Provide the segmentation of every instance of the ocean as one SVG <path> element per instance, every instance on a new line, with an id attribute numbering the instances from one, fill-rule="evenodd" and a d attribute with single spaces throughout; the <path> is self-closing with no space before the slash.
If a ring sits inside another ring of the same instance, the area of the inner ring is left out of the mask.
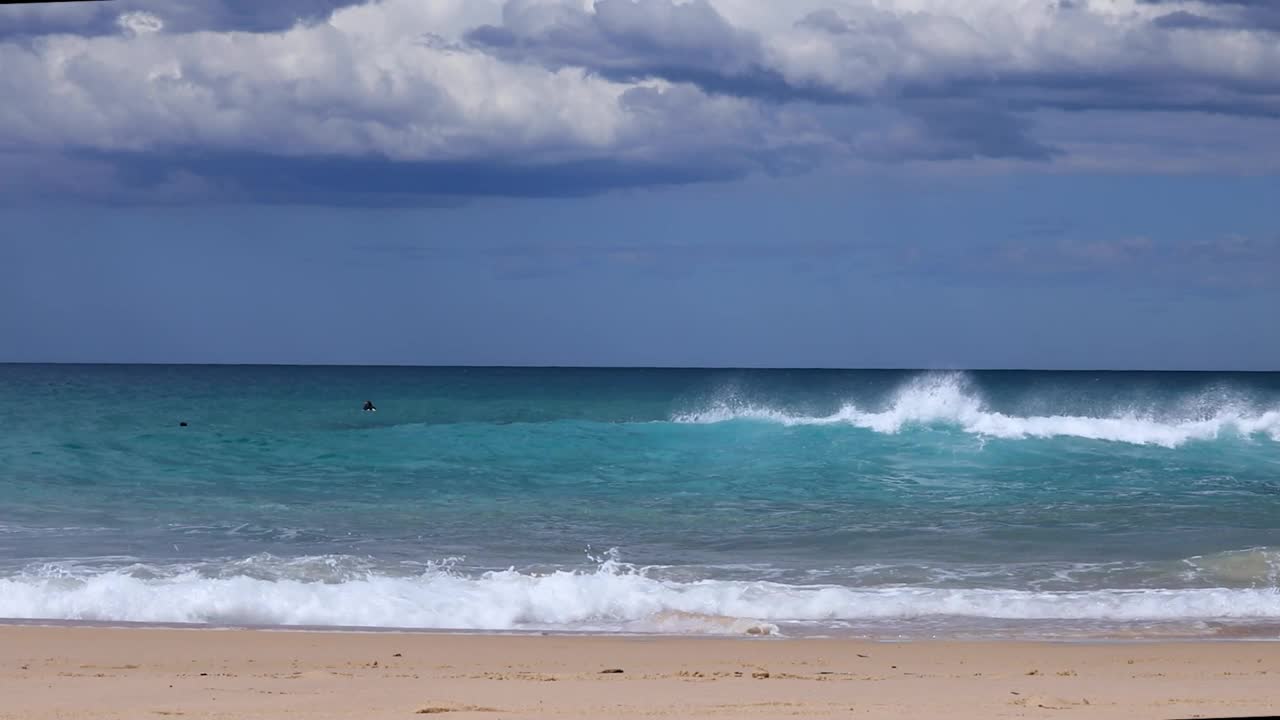
<path id="1" fill-rule="evenodd" d="M 0 619 L 444 630 L 935 638 L 1280 638 L 1280 373 L 975 372 L 0 365 Z"/>

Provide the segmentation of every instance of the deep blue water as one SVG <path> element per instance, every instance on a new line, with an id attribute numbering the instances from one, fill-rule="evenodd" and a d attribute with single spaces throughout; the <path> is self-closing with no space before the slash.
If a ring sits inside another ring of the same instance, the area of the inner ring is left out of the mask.
<path id="1" fill-rule="evenodd" d="M 1224 625 L 1280 621 L 1280 374 L 493 369 L 0 365 L 0 617 L 288 625 L 733 632 L 762 627 L 790 634 L 853 633 L 885 636 L 935 634 L 1213 634 Z"/>

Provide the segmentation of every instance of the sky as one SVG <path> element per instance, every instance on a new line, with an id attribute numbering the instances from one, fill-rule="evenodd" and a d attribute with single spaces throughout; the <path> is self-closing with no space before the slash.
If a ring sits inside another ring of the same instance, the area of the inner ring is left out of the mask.
<path id="1" fill-rule="evenodd" d="M 0 7 L 0 362 L 117 362 L 1280 370 L 1280 3 L 1264 0 L 320 0 L 117 0 Z"/>

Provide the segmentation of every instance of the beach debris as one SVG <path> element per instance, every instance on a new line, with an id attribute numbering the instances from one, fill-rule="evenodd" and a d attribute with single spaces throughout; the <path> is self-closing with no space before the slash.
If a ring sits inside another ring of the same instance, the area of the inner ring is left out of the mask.
<path id="1" fill-rule="evenodd" d="M 771 674 L 767 671 L 756 671 L 751 674 L 754 679 L 767 679 L 771 677 Z"/>
<path id="2" fill-rule="evenodd" d="M 599 674 L 620 674 L 624 673 L 624 670 L 620 668 L 608 668 L 600 671 L 599 670 Z"/>
<path id="3" fill-rule="evenodd" d="M 443 706 L 428 706 L 418 709 L 414 714 L 437 714 L 455 712 L 490 713 L 503 712 L 495 708 L 472 705 L 460 705 L 455 707 Z"/>
<path id="4" fill-rule="evenodd" d="M 398 653 L 398 652 L 393 654 L 393 657 L 402 657 L 402 653 Z"/>

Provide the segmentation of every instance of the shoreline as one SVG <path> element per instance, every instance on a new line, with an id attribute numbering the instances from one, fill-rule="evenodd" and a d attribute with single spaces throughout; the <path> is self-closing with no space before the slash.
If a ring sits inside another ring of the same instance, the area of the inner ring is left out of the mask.
<path id="1" fill-rule="evenodd" d="M 964 719 L 1004 716 L 1163 717 L 1266 715 L 1275 712 L 1280 644 L 1245 641 L 1199 642 L 1083 643 L 930 641 L 891 643 L 846 639 L 795 639 L 649 636 L 519 635 L 306 631 L 292 632 L 199 628 L 168 628 L 0 625 L 0 685 L 6 688 L 0 719 L 181 717 L 185 718 L 389 718 L 441 713 L 494 718 L 629 717 L 847 717 L 854 713 L 905 718 L 944 714 Z"/>
<path id="2" fill-rule="evenodd" d="M 978 636 L 972 634 L 949 636 L 944 634 L 905 636 L 826 633 L 822 634 L 790 635 L 783 633 L 743 633 L 572 630 L 564 629 L 474 629 L 380 626 L 233 624 L 100 620 L 78 620 L 0 617 L 0 629 L 13 628 L 204 631 L 356 635 L 421 635 L 428 636 L 614 638 L 792 642 L 797 641 L 832 641 L 874 644 L 1023 644 L 1060 645 L 1268 643 L 1280 643 L 1280 624 L 1273 622 L 1223 624 L 1210 633 L 1100 633 L 1054 636 L 1005 636 L 994 633 Z"/>

